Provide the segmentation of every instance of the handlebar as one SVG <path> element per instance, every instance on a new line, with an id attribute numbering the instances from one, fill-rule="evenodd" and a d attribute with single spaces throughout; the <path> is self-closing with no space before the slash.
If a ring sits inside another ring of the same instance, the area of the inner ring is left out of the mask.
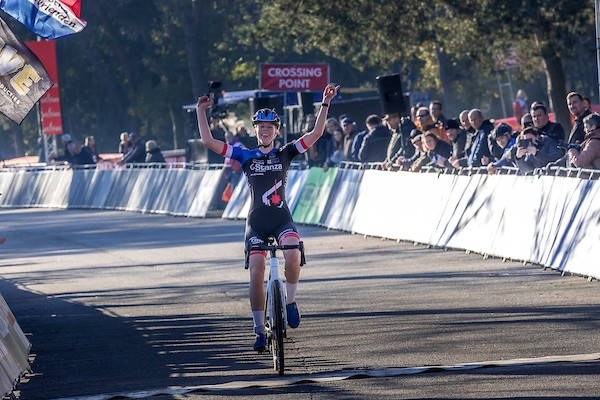
<path id="1" fill-rule="evenodd" d="M 246 248 L 245 255 L 246 253 L 245 262 L 245 269 L 249 269 L 249 257 L 251 251 L 267 251 L 271 252 L 271 257 L 275 257 L 276 250 L 290 250 L 299 249 L 301 258 L 300 261 L 300 266 L 304 266 L 306 264 L 303 241 L 299 241 L 298 245 L 283 245 L 275 244 L 270 239 L 269 244 L 255 244 L 250 246 L 250 248 Z"/>

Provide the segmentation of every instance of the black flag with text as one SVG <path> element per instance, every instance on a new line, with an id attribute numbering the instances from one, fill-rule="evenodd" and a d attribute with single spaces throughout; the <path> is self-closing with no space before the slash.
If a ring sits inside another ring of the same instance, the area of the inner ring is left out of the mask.
<path id="1" fill-rule="evenodd" d="M 17 39 L 5 22 L 0 17 L 0 112 L 19 125 L 42 96 L 52 87 L 53 83 L 40 61 L 28 48 Z"/>

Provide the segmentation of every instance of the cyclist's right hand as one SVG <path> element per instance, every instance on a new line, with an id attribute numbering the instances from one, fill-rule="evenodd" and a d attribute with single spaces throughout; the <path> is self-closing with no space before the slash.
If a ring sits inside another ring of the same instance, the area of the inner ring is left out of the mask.
<path id="1" fill-rule="evenodd" d="M 199 98 L 196 107 L 200 110 L 205 110 L 213 106 L 214 102 L 214 96 L 212 93 L 208 96 L 203 96 Z"/>

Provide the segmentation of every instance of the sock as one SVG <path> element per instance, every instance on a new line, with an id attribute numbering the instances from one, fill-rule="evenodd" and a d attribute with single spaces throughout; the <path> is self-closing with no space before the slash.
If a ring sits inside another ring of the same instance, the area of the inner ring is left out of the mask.
<path id="1" fill-rule="evenodd" d="M 266 331 L 265 332 L 265 327 L 264 310 L 261 310 L 257 311 L 252 311 L 253 318 L 254 322 L 254 332 L 258 334 L 260 333 L 264 334 Z"/>
<path id="2" fill-rule="evenodd" d="M 290 304 L 294 302 L 295 302 L 295 297 L 298 284 L 299 283 L 293 284 L 286 282 L 286 304 Z"/>

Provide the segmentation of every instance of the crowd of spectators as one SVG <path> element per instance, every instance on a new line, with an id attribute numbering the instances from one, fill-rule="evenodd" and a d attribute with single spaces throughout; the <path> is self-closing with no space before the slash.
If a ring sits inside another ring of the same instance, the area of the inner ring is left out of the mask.
<path id="1" fill-rule="evenodd" d="M 456 118 L 446 118 L 442 112 L 442 102 L 432 101 L 428 106 L 417 104 L 412 108 L 410 117 L 402 117 L 398 114 L 369 115 L 364 122 L 366 129 L 361 130 L 351 116 L 343 115 L 339 119 L 329 118 L 326 125 L 326 132 L 317 142 L 308 156 L 308 165 L 313 166 L 322 166 L 325 170 L 344 161 L 367 163 L 380 163 L 383 169 L 400 168 L 416 172 L 426 167 L 449 170 L 465 168 L 484 168 L 491 175 L 503 167 L 516 167 L 521 174 L 553 166 L 592 169 L 600 169 L 600 115 L 591 112 L 583 97 L 577 91 L 567 94 L 566 102 L 574 121 L 572 128 L 567 131 L 560 123 L 551 121 L 548 109 L 542 102 L 535 101 L 528 105 L 526 93 L 520 91 L 516 100 L 515 110 L 519 111 L 519 128 L 515 130 L 508 123 L 497 123 L 487 118 L 480 109 L 463 110 Z M 311 130 L 311 119 L 307 117 L 305 130 Z"/>

